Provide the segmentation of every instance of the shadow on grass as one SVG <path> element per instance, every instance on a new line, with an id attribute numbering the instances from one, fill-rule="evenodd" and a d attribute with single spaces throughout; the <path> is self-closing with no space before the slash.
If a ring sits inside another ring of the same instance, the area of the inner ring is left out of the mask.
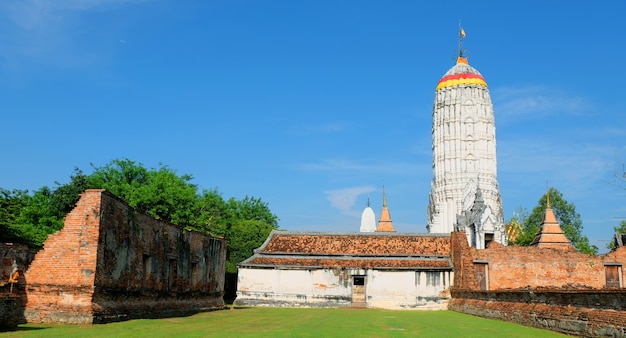
<path id="1" fill-rule="evenodd" d="M 245 310 L 254 309 L 254 307 L 246 306 L 237 306 L 231 305 L 226 308 L 226 310 L 238 310 L 236 311 Z"/>
<path id="2" fill-rule="evenodd" d="M 20 325 L 16 328 L 16 329 L 8 331 L 3 331 L 6 332 L 10 332 L 29 331 L 43 330 L 45 329 L 52 328 L 50 327 L 39 327 L 27 326 L 24 324 Z"/>

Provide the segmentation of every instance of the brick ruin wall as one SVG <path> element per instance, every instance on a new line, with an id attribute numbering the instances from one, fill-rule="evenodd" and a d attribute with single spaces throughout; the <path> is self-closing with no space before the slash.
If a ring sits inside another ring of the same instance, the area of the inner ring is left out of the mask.
<path id="1" fill-rule="evenodd" d="M 626 335 L 626 290 L 621 283 L 618 287 L 607 287 L 606 266 L 619 266 L 620 281 L 624 281 L 624 272 L 621 266 L 626 263 L 626 248 L 620 248 L 613 252 L 599 256 L 583 254 L 574 249 L 566 250 L 532 247 L 503 246 L 493 242 L 488 249 L 479 250 L 469 247 L 464 233 L 451 233 L 451 254 L 455 270 L 455 283 L 451 293 L 452 297 L 448 309 L 483 317 L 515 322 L 525 325 L 581 336 L 609 336 L 622 337 Z M 485 265 L 487 272 L 487 290 L 482 289 L 478 281 L 476 265 Z"/>
<path id="2" fill-rule="evenodd" d="M 9 243 L 0 243 L 0 331 L 5 331 L 14 329 L 20 324 L 25 323 L 25 319 L 23 315 L 26 298 L 24 273 L 34 258 L 36 250 L 31 249 L 24 245 Z M 10 279 L 17 271 L 18 277 L 13 284 Z"/>
<path id="3" fill-rule="evenodd" d="M 64 228 L 47 239 L 42 250 L 37 255 L 25 275 L 27 286 L 27 300 L 24 315 L 29 322 L 86 324 L 101 323 L 138 318 L 152 318 L 185 315 L 197 312 L 225 308 L 223 302 L 226 243 L 224 239 L 214 238 L 195 232 L 183 230 L 169 223 L 150 217 L 131 208 L 123 201 L 103 190 L 86 190 L 75 207 L 66 217 Z"/>

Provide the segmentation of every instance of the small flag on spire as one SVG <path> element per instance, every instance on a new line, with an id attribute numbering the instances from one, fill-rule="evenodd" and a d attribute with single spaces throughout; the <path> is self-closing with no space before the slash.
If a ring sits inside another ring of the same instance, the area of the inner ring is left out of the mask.
<path id="1" fill-rule="evenodd" d="M 463 38 L 467 37 L 466 36 L 466 34 L 463 28 L 461 28 L 460 32 L 460 36 Z"/>

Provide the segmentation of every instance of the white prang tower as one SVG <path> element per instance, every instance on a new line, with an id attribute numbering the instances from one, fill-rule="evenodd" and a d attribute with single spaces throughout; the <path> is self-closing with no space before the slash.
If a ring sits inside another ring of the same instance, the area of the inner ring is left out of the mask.
<path id="1" fill-rule="evenodd" d="M 449 233 L 453 231 L 465 231 L 470 246 L 481 249 L 493 241 L 506 245 L 507 241 L 500 194 L 497 179 L 496 147 L 494 113 L 489 91 L 485 80 L 477 70 L 469 65 L 467 59 L 463 56 L 462 41 L 465 36 L 464 30 L 460 28 L 459 45 L 459 56 L 455 65 L 445 73 L 437 85 L 432 116 L 432 133 L 433 177 L 427 212 L 428 222 L 427 228 L 430 233 Z"/>

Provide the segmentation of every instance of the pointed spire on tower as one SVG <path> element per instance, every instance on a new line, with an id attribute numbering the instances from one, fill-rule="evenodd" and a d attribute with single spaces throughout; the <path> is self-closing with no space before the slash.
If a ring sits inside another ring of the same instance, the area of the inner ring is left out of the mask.
<path id="1" fill-rule="evenodd" d="M 378 227 L 375 232 L 395 232 L 387 205 L 386 195 L 384 189 L 384 183 L 383 186 L 383 207 L 381 212 L 381 216 L 378 223 Z"/>
<path id="2" fill-rule="evenodd" d="M 384 182 L 382 187 L 383 201 L 383 207 L 386 208 L 387 208 L 387 203 L 386 196 L 384 188 Z"/>
<path id="3" fill-rule="evenodd" d="M 468 62 L 467 58 L 463 56 L 463 48 L 462 43 L 463 45 L 463 40 L 466 36 L 466 34 L 461 24 L 461 20 L 459 20 L 459 48 L 458 53 L 457 64 L 461 63 L 468 64 Z"/>

